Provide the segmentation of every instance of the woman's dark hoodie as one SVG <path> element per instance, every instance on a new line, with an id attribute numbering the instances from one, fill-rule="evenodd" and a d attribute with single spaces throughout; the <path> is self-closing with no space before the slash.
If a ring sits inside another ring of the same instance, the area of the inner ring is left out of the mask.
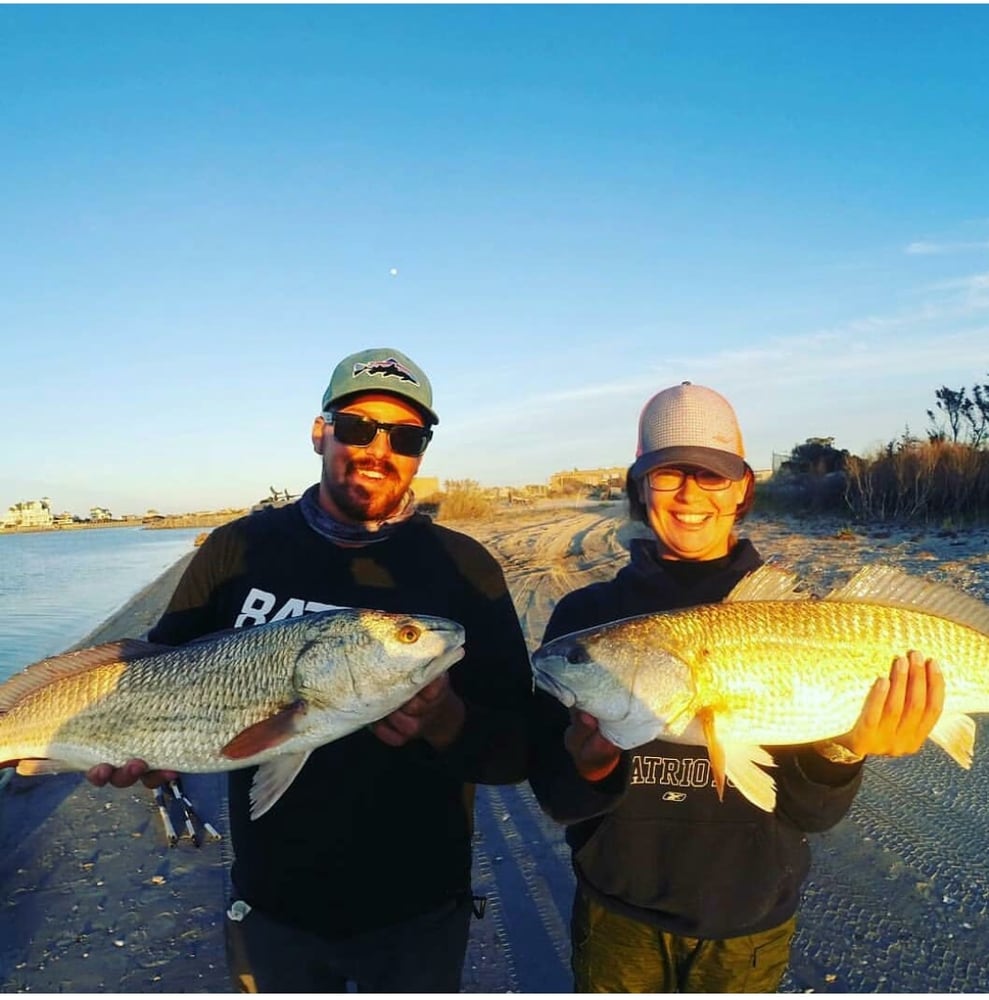
<path id="1" fill-rule="evenodd" d="M 826 830 L 846 814 L 861 782 L 861 765 L 832 764 L 809 748 L 774 750 L 777 805 L 772 814 L 759 809 L 729 785 L 721 802 L 713 785 L 707 748 L 658 740 L 623 753 L 618 768 L 599 783 L 581 779 L 562 743 L 570 713 L 551 696 L 539 690 L 529 780 L 541 805 L 556 820 L 565 824 L 578 884 L 587 895 L 614 911 L 683 936 L 714 939 L 747 935 L 779 925 L 795 913 L 811 858 L 805 833 Z M 544 640 L 625 617 L 718 602 L 763 561 L 749 541 L 741 539 L 726 558 L 699 562 L 659 560 L 654 539 L 634 539 L 629 562 L 613 580 L 584 587 L 560 600 L 547 626 Z"/>

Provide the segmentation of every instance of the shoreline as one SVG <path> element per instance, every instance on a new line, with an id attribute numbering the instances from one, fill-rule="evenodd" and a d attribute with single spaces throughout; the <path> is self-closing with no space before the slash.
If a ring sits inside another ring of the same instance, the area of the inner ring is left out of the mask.
<path id="1" fill-rule="evenodd" d="M 78 773 L 24 778 L 8 770 L 6 787 L 0 789 L 0 957 L 0 992 L 231 992 L 224 950 L 222 921 L 229 893 L 230 840 L 195 847 L 185 835 L 170 849 L 152 793 L 139 784 L 129 789 L 94 788 Z M 195 550 L 185 554 L 69 649 L 74 650 L 120 638 L 142 636 L 158 619 Z M 225 774 L 187 775 L 183 787 L 201 815 L 225 835 L 228 831 Z M 184 831 L 183 816 L 170 808 L 175 831 Z"/>
<path id="2" fill-rule="evenodd" d="M 210 528 L 219 526 L 247 514 L 249 510 L 243 509 L 195 514 L 171 515 L 161 515 L 151 518 L 145 517 L 61 524 L 19 526 L 0 526 L 0 536 L 7 534 L 11 535 L 120 528 L 141 528 L 147 530 L 165 530 L 187 528 Z"/>

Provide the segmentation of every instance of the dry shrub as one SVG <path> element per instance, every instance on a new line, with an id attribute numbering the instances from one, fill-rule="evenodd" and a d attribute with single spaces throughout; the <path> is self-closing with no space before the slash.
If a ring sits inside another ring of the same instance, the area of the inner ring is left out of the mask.
<path id="1" fill-rule="evenodd" d="M 908 444 L 896 449 L 889 447 L 866 459 L 852 457 L 847 464 L 845 497 L 853 513 L 862 519 L 967 522 L 989 518 L 989 452 L 964 444 L 935 440 L 925 444 Z"/>
<path id="2" fill-rule="evenodd" d="M 478 483 L 472 480 L 447 480 L 444 485 L 445 488 L 439 506 L 438 519 L 449 520 L 475 520 L 490 516 L 494 510 L 494 504 L 484 493 Z"/>

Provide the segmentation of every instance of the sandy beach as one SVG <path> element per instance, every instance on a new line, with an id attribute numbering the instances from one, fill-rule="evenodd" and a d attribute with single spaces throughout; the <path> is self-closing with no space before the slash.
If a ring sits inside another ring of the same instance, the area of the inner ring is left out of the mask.
<path id="1" fill-rule="evenodd" d="M 169 848 L 150 791 L 94 789 L 79 776 L 11 779 L 0 795 L 0 986 L 4 992 L 227 992 L 221 921 L 227 898 L 228 839 L 195 848 L 187 837 Z M 989 744 L 981 721 L 974 768 L 966 774 L 932 746 L 911 760 L 870 760 L 863 790 L 850 816 L 834 830 L 813 838 L 814 861 L 786 992 L 987 991 L 989 870 L 982 851 L 989 786 Z M 489 896 L 488 917 L 475 922 L 465 977 L 465 992 L 568 991 L 566 925 L 570 876 L 561 831 L 545 819 L 525 786 L 479 790 L 475 885 Z M 628 539 L 637 532 L 618 503 L 548 507 L 500 513 L 483 523 L 450 524 L 486 542 L 503 564 L 531 647 L 537 644 L 555 600 L 575 586 L 611 576 L 626 559 Z M 777 555 L 819 594 L 869 561 L 895 564 L 989 600 L 989 527 L 963 531 L 863 529 L 834 520 L 751 518 L 742 528 L 766 556 Z M 190 553 L 79 645 L 141 634 L 157 619 Z M 189 776 L 186 789 L 210 823 L 227 832 L 223 776 Z"/>

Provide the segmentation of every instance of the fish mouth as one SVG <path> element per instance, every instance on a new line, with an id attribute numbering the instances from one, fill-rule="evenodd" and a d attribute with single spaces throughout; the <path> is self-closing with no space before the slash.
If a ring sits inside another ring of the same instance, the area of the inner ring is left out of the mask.
<path id="1" fill-rule="evenodd" d="M 421 665 L 417 670 L 412 673 L 412 679 L 414 684 L 424 684 L 429 680 L 448 670 L 454 664 L 462 659 L 466 651 L 462 645 L 456 647 Z"/>
<path id="2" fill-rule="evenodd" d="M 576 703 L 576 694 L 553 675 L 533 666 L 533 673 L 536 684 L 541 688 L 561 702 L 567 708 L 573 707 Z"/>

